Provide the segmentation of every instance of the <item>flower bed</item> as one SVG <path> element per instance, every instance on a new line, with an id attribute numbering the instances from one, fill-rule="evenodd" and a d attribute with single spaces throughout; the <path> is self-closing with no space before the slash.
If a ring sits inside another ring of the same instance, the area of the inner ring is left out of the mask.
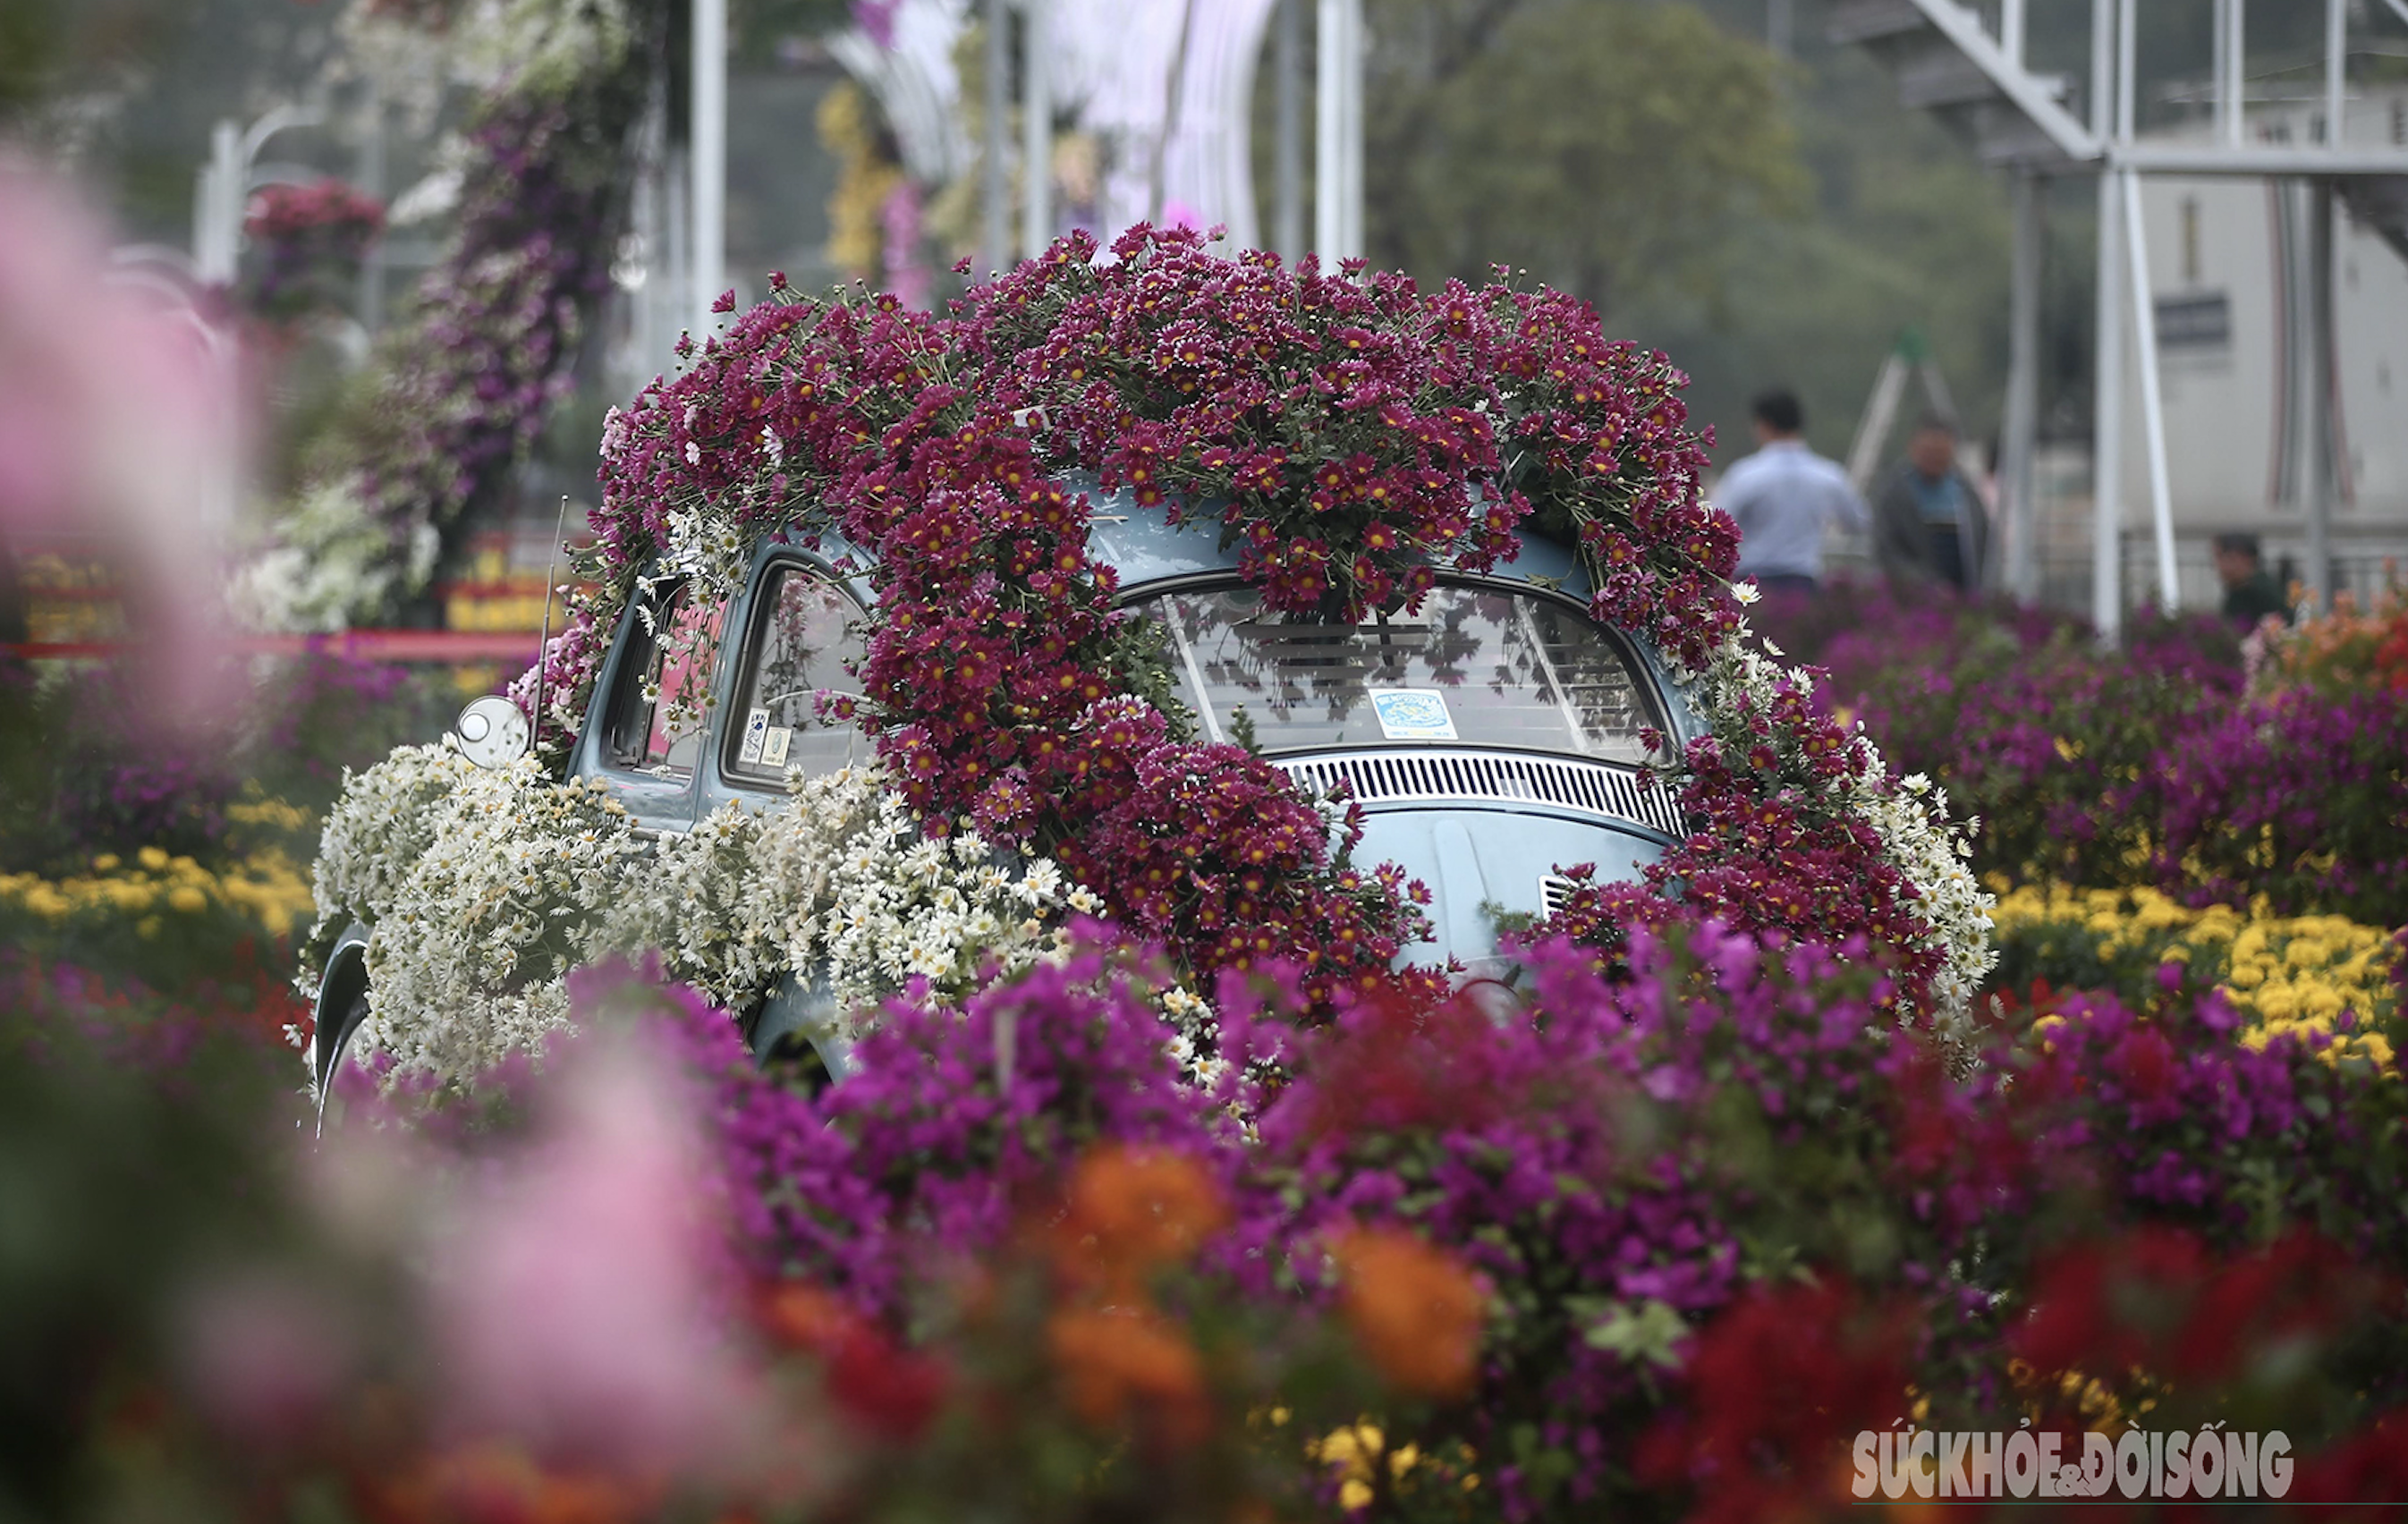
<path id="1" fill-rule="evenodd" d="M 2341 657 L 2284 656 L 2245 691 L 2239 642 L 2229 627 L 2207 619 L 2136 627 L 2119 650 L 2101 651 L 2076 621 L 1943 600 L 1900 603 L 1878 590 L 1861 590 L 1826 603 L 1811 634 L 1830 669 L 1830 702 L 1861 722 L 1902 765 L 1928 771 L 1982 820 L 1975 865 L 2018 881 L 2157 888 L 2192 904 L 2243 904 L 2261 894 L 2282 914 L 2332 913 L 2384 926 L 2408 919 L 2397 885 L 2408 880 L 2408 701 L 2383 682 L 2280 677 L 2286 671 L 2358 670 Z M 2313 621 L 2275 643 L 2286 653 L 2371 648 L 2372 636 Z"/>
<path id="2" fill-rule="evenodd" d="M 1940 1430 L 2035 1430 L 2077 1456 L 2086 1426 L 2196 1429 L 2214 1418 L 2286 1429 L 2293 1501 L 2331 1503 L 2392 1496 L 2408 1326 L 2398 1294 L 2408 1086 L 2312 1033 L 2241 1041 L 2241 1018 L 2214 995 L 2134 1010 L 2110 997 L 2071 997 L 1995 1035 L 1970 1081 L 1947 1078 L 1924 1038 L 1882 1020 L 1877 975 L 1817 947 L 1708 929 L 1631 936 L 1617 981 L 1563 943 L 1534 950 L 1536 997 L 1512 1018 L 1380 999 L 1308 1029 L 1293 971 L 1224 981 L 1226 1064 L 1197 1087 L 1171 1056 L 1157 964 L 1107 942 L 951 999 L 902 998 L 859 1046 L 857 1075 L 824 1091 L 755 1065 L 709 1001 L 618 967 L 572 980 L 576 1018 L 543 1047 L 456 1088 L 346 1086 L 352 1121 L 293 1189 L 198 1190 L 203 1215 L 156 1209 L 180 1177 L 139 1171 L 112 1184 L 109 1250 L 136 1303 L 179 1308 L 165 1341 L 115 1346 L 125 1376 L 173 1368 L 145 1471 L 200 1497 L 315 1498 L 418 1519 L 564 1511 L 633 1520 L 744 1507 L 765 1517 L 924 1517 L 1009 1499 L 1016 1518 L 1224 1517 L 1251 1509 L 1354 1519 L 1821 1517 L 1846 1508 L 1850 1437 L 1909 1418 Z M 119 1170 L 128 1146 L 76 1120 L 140 1104 L 223 1167 L 261 1135 L 222 1042 L 182 1039 L 175 1064 L 85 1064 L 51 986 L 11 985 L 0 1031 L 0 1111 L 64 1184 Z M 32 1372 L 64 1371 L 86 1329 L 123 1335 L 126 1307 L 10 1264 L 7 1300 L 69 1334 Z M 68 1470 L 122 1432 L 115 1387 L 56 1383 L 58 1448 Z M 197 1225 L 239 1212 L 253 1231 L 200 1287 L 142 1268 L 185 1263 Z M 36 1032 L 49 1094 L 71 1086 L 79 1104 L 36 1104 L 25 1039 Z M 1251 1078 L 1276 1054 L 1276 1092 Z"/>
<path id="3" fill-rule="evenodd" d="M 2362 1052 L 2380 1070 L 2393 1065 L 2386 1033 L 2397 1008 L 2400 977 L 2408 968 L 2408 935 L 2331 916 L 2288 918 L 2220 904 L 2193 909 L 2152 890 L 2088 890 L 2029 886 L 2003 893 L 1998 905 L 1999 982 L 2005 990 L 2046 1002 L 2052 990 L 2113 990 L 2126 1004 L 2142 1007 L 2177 991 L 2218 990 L 2245 1019 L 2245 1041 L 2259 1043 L 2279 1033 L 2318 1033 L 2335 1057 Z"/>

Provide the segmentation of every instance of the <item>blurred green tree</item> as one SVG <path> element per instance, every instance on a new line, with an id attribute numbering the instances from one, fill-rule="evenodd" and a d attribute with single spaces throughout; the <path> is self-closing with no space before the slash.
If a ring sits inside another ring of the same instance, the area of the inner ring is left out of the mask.
<path id="1" fill-rule="evenodd" d="M 1765 49 L 1720 26 L 1695 6 L 1625 0 L 1372 0 L 1367 20 L 1374 44 L 1366 93 L 1366 218 L 1372 259 L 1428 278 L 1479 278 L 1501 261 L 1590 299 L 1610 316 L 1633 294 L 1662 288 L 1710 298 L 1722 267 L 1706 253 L 1742 222 L 1792 217 L 1804 208 L 1809 187 L 1780 89 L 1780 64 Z"/>

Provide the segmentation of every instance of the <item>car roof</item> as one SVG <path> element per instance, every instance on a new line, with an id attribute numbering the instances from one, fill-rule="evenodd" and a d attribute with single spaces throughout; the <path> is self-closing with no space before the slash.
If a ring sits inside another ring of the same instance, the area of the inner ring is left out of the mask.
<path id="1" fill-rule="evenodd" d="M 1196 506 L 1184 523 L 1171 524 L 1168 505 L 1140 506 L 1130 488 L 1110 494 L 1087 486 L 1094 520 L 1089 537 L 1091 550 L 1118 572 L 1125 595 L 1152 583 L 1204 572 L 1238 569 L 1238 547 L 1226 544 L 1218 506 L 1208 501 Z M 1499 560 L 1488 575 L 1507 579 L 1540 577 L 1585 601 L 1588 582 L 1569 549 L 1526 528 L 1516 538 L 1516 551 Z"/>
<path id="2" fill-rule="evenodd" d="M 1065 473 L 1064 486 L 1085 494 L 1093 510 L 1088 547 L 1096 560 L 1115 569 L 1124 597 L 1139 592 L 1149 585 L 1215 572 L 1237 572 L 1240 561 L 1233 539 L 1226 543 L 1218 505 L 1210 499 L 1194 506 L 1184 522 L 1172 523 L 1169 504 L 1140 505 L 1133 488 L 1106 492 L 1091 474 Z M 1537 579 L 1585 603 L 1590 593 L 1589 579 L 1569 548 L 1526 526 L 1515 537 L 1515 550 L 1498 560 L 1486 575 L 1506 580 Z M 834 563 L 849 559 L 857 571 L 848 580 L 855 595 L 866 604 L 875 600 L 862 571 L 876 558 L 830 533 L 821 536 L 820 553 Z M 783 540 L 773 540 L 760 548 L 755 563 L 784 547 Z"/>

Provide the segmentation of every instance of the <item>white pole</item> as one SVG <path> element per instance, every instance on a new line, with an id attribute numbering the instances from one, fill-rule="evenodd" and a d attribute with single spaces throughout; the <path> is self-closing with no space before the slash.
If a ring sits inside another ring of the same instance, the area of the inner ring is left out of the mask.
<path id="1" fill-rule="evenodd" d="M 2136 16 L 2139 0 L 2116 0 L 2117 20 L 2115 51 L 2116 68 L 2114 136 L 2118 145 L 2128 146 L 2136 135 Z"/>
<path id="2" fill-rule="evenodd" d="M 1342 15 L 1346 0 L 1318 0 L 1316 23 L 1314 250 L 1326 263 L 1335 263 L 1343 239 L 1340 183 L 1343 174 L 1340 140 L 1343 121 Z"/>
<path id="3" fill-rule="evenodd" d="M 2092 24 L 2090 45 L 2091 76 L 2089 85 L 2088 114 L 2092 135 L 2103 139 L 2111 135 L 2113 127 L 2114 56 L 2114 21 L 2115 0 L 2091 0 Z"/>
<path id="4" fill-rule="evenodd" d="M 1362 50 L 1360 0 L 1319 0 L 1317 21 L 1315 249 L 1327 266 L 1362 252 L 1363 180 Z"/>
<path id="5" fill-rule="evenodd" d="M 2225 0 L 2225 93 L 2230 103 L 2230 114 L 2225 125 L 2224 136 L 2227 146 L 2239 147 L 2245 136 L 2246 79 L 2245 64 L 2245 0 Z"/>
<path id="6" fill-rule="evenodd" d="M 2215 137 L 2219 143 L 2229 146 L 2234 142 L 2234 121 L 2240 105 L 2231 85 L 2231 52 L 2230 18 L 2234 0 L 2213 0 L 2211 65 L 2213 79 L 2213 107 Z"/>
<path id="7" fill-rule="evenodd" d="M 2170 615 L 2179 608 L 2179 587 L 2175 557 L 2152 288 L 2147 269 L 2146 238 L 2140 200 L 2138 174 L 2128 168 L 2119 170 L 2125 236 L 2128 256 L 2137 365 L 2140 373 L 2160 609 Z"/>
<path id="8" fill-rule="evenodd" d="M 213 125 L 211 161 L 208 170 L 207 244 L 195 251 L 199 278 L 206 283 L 227 283 L 235 278 L 237 264 L 246 177 L 240 127 L 233 119 L 222 119 Z"/>
<path id="9" fill-rule="evenodd" d="M 2093 621 L 2100 640 L 2113 643 L 2120 632 L 2121 600 L 2119 560 L 2122 384 L 2122 322 L 2117 302 L 2123 284 L 2116 238 L 2119 209 L 2112 170 L 2102 166 L 2098 182 L 2098 257 L 2096 281 L 2093 482 Z M 2114 106 L 2116 0 L 2092 0 L 2091 79 L 2091 131 L 2101 138 L 2111 137 L 2116 120 Z"/>
<path id="10" fill-rule="evenodd" d="M 2343 145 L 2345 60 L 2345 17 L 2344 0 L 2328 0 L 2325 57 L 2326 144 L 2337 151 Z"/>
<path id="11" fill-rule="evenodd" d="M 717 321 L 710 307 L 723 290 L 725 276 L 724 217 L 726 177 L 727 0 L 693 0 L 691 159 L 693 227 L 691 325 L 698 345 Z"/>
<path id="12" fill-rule="evenodd" d="M 1004 0 L 987 0 L 983 7 L 984 46 L 983 148 L 982 158 L 982 233 L 978 253 L 980 267 L 973 270 L 973 278 L 1002 271 L 1011 265 L 1007 157 L 1010 54 L 1008 43 L 1009 15 Z"/>
<path id="13" fill-rule="evenodd" d="M 2038 530 L 2034 479 L 2034 458 L 2038 406 L 2038 365 L 2042 248 L 2039 177 L 2027 166 L 2018 166 L 2013 178 L 2010 310 L 2010 371 L 2002 426 L 2001 496 L 2006 524 L 2003 586 L 2019 603 L 2033 604 L 2039 597 Z"/>
<path id="14" fill-rule="evenodd" d="M 2331 511 L 2338 488 L 2339 464 L 2334 449 L 2334 306 L 2332 292 L 2334 193 L 2331 180 L 2319 178 L 2311 183 L 2306 246 L 2307 333 L 2301 348 L 2308 370 L 2305 388 L 2309 428 L 2302 442 L 2308 536 L 2308 582 L 2316 610 L 2329 610 L 2334 588 L 2330 536 Z"/>
<path id="15" fill-rule="evenodd" d="M 2026 0 L 2002 0 L 2000 22 L 2000 45 L 2008 61 L 2018 69 L 2024 65 L 2026 26 Z"/>
<path id="16" fill-rule="evenodd" d="M 1365 233 L 1364 95 L 1365 51 L 1361 0 L 1343 0 L 1345 29 L 1343 56 L 1345 117 L 1342 124 L 1344 163 L 1342 209 L 1345 221 L 1341 253 L 1347 257 L 1359 257 L 1368 251 Z"/>
<path id="17" fill-rule="evenodd" d="M 2119 548 L 2123 392 L 2123 324 L 2119 303 L 2124 285 L 2117 237 L 2121 218 L 2114 171 L 2107 171 L 2099 179 L 2099 241 L 2094 440 L 2094 563 L 2093 620 L 2102 639 L 2113 640 L 2120 631 L 2121 598 Z"/>
<path id="18" fill-rule="evenodd" d="M 1023 135 L 1024 221 L 1022 245 L 1024 256 L 1032 259 L 1043 254 L 1052 242 L 1053 216 L 1051 206 L 1052 110 L 1047 64 L 1049 0 L 1024 0 Z"/>
<path id="19" fill-rule="evenodd" d="M 1274 247 L 1283 259 L 1292 264 L 1305 250 L 1301 150 L 1302 42 L 1303 0 L 1275 0 L 1278 7 L 1275 58 L 1276 94 Z"/>

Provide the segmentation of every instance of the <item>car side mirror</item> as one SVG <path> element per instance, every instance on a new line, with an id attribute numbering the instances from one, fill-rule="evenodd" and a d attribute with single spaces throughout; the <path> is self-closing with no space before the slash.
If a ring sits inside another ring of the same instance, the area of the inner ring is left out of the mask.
<path id="1" fill-rule="evenodd" d="M 474 700 L 463 708 L 456 721 L 453 734 L 461 751 L 475 764 L 491 770 L 505 767 L 528 752 L 531 737 L 530 727 L 524 715 L 510 699 L 497 695 L 487 695 Z"/>

